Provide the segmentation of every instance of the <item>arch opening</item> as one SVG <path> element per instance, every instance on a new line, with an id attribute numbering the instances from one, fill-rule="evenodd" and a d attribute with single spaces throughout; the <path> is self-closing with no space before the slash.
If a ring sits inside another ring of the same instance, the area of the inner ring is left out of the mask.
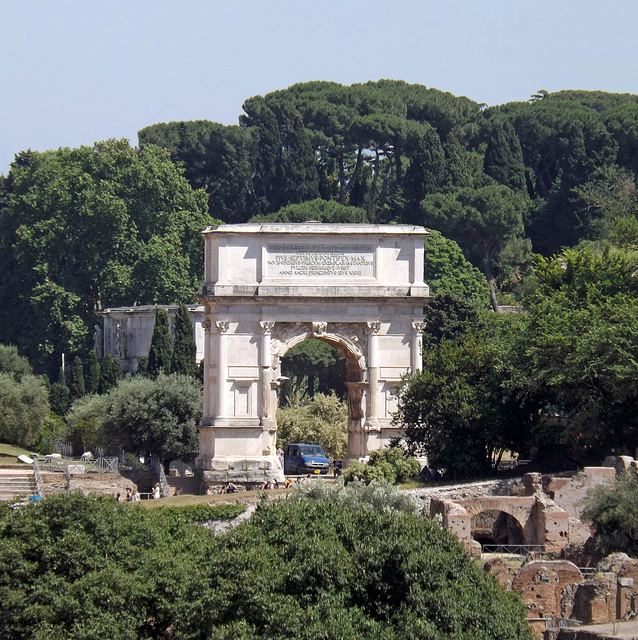
<path id="1" fill-rule="evenodd" d="M 503 545 L 510 546 L 521 545 L 525 543 L 524 530 L 520 523 L 511 515 L 503 511 L 490 509 L 481 511 L 472 516 L 471 523 L 471 534 L 473 539 L 479 542 L 483 546 L 487 544 L 494 545 Z"/>
<path id="2" fill-rule="evenodd" d="M 342 458 L 351 451 L 362 451 L 365 445 L 363 441 L 364 435 L 363 423 L 365 414 L 366 389 L 364 365 L 365 359 L 356 344 L 337 334 L 332 333 L 302 332 L 290 337 L 279 349 L 275 363 L 277 380 L 280 380 L 277 402 L 277 409 L 285 407 L 282 397 L 281 388 L 285 392 L 289 382 L 286 373 L 286 357 L 291 353 L 304 353 L 301 345 L 316 342 L 326 345 L 330 350 L 322 353 L 333 353 L 333 360 L 338 376 L 338 383 L 342 386 L 338 394 L 345 403 L 343 428 L 345 435 L 345 448 L 336 444 L 328 448 L 327 453 L 336 460 Z M 282 445 L 286 435 L 284 429 L 283 438 L 277 435 L 278 448 Z M 333 430 L 332 437 L 336 439 L 336 435 Z"/>
<path id="3" fill-rule="evenodd" d="M 308 338 L 298 343 L 287 351 L 281 359 L 281 382 L 278 399 L 280 409 L 294 402 L 304 401 L 313 398 L 317 392 L 326 396 L 333 393 L 342 400 L 346 400 L 348 391 L 346 383 L 349 379 L 348 375 L 347 362 L 340 351 L 329 341 L 316 338 Z"/>

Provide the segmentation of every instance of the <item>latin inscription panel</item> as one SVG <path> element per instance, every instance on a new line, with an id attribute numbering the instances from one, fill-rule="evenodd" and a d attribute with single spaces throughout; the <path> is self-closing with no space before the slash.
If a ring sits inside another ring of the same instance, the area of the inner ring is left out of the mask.
<path id="1" fill-rule="evenodd" d="M 372 246 L 360 244 L 268 244 L 267 270 L 267 277 L 327 277 L 344 278 L 361 277 L 370 278 L 374 277 L 374 255 Z"/>

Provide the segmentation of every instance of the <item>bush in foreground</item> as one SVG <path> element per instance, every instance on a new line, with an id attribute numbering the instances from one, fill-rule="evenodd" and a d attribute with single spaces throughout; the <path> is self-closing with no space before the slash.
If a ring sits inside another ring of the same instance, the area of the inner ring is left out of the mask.
<path id="1" fill-rule="evenodd" d="M 334 500 L 282 500 L 259 507 L 251 519 L 221 538 L 162 509 L 148 511 L 107 498 L 72 496 L 51 498 L 13 510 L 0 507 L 0 639 L 126 640 L 178 638 L 182 640 L 290 640 L 347 640 L 427 638 L 433 640 L 531 640 L 531 635 L 518 596 L 504 592 L 491 576 L 484 574 L 464 551 L 457 540 L 433 521 L 390 509 L 353 508 Z"/>

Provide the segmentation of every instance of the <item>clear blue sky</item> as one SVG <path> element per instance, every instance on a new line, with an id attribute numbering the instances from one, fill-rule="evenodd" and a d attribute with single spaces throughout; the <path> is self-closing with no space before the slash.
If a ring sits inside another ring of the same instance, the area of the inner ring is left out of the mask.
<path id="1" fill-rule="evenodd" d="M 538 90 L 584 89 L 638 94 L 638 2 L 634 0 L 353 0 L 0 0 L 0 173 L 6 174 L 15 153 L 28 148 L 36 150 L 83 145 L 107 138 L 126 138 L 137 145 L 137 130 L 158 122 L 201 119 L 236 125 L 244 99 L 314 79 L 348 84 L 388 78 L 426 85 L 492 105 L 524 100 Z"/>

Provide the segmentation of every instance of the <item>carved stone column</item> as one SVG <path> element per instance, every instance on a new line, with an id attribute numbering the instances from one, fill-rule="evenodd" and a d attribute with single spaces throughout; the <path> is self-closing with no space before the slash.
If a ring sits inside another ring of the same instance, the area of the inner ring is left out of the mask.
<path id="1" fill-rule="evenodd" d="M 369 385 L 367 397 L 366 420 L 366 429 L 379 429 L 378 411 L 379 403 L 379 371 L 378 336 L 381 326 L 379 321 L 366 323 L 369 335 L 368 346 L 368 379 Z"/>
<path id="2" fill-rule="evenodd" d="M 227 405 L 226 401 L 227 397 L 227 357 L 226 353 L 227 347 L 227 338 L 226 334 L 229 328 L 229 320 L 216 320 L 215 325 L 217 333 L 217 384 L 216 388 L 217 392 L 217 412 L 216 419 L 222 419 L 227 417 Z"/>
<path id="3" fill-rule="evenodd" d="M 272 333 L 276 322 L 260 321 L 262 331 L 260 347 L 260 391 L 259 416 L 261 424 L 269 427 L 275 425 L 275 418 L 276 406 L 273 405 L 273 386 L 271 343 Z"/>
<path id="4" fill-rule="evenodd" d="M 204 399 L 203 414 L 204 420 L 212 415 L 214 399 L 212 396 L 209 382 L 210 374 L 210 370 L 213 361 L 211 351 L 213 347 L 213 342 L 209 337 L 212 333 L 212 324 L 209 318 L 205 318 L 202 322 L 202 327 L 205 334 L 203 371 L 204 371 L 203 379 L 204 385 Z"/>
<path id="5" fill-rule="evenodd" d="M 348 446 L 347 459 L 357 459 L 367 455 L 367 451 L 362 423 L 364 416 L 362 405 L 363 394 L 366 387 L 366 383 L 358 382 L 346 382 L 348 390 Z"/>
<path id="6" fill-rule="evenodd" d="M 426 326 L 426 323 L 422 321 L 412 322 L 412 332 L 413 330 L 411 349 L 411 368 L 413 372 L 422 369 L 422 334 Z"/>
<path id="7" fill-rule="evenodd" d="M 199 454 L 195 461 L 196 469 L 201 470 L 206 470 L 210 468 L 212 459 L 215 453 L 214 442 L 214 431 L 211 426 L 211 418 L 215 410 L 215 405 L 216 397 L 213 396 L 213 390 L 217 387 L 212 387 L 209 383 L 210 378 L 214 361 L 213 352 L 214 347 L 213 342 L 210 338 L 212 334 L 212 322 L 207 318 L 202 321 L 202 326 L 206 335 L 205 343 L 204 362 L 204 404 L 202 421 L 198 429 L 199 435 Z"/>

